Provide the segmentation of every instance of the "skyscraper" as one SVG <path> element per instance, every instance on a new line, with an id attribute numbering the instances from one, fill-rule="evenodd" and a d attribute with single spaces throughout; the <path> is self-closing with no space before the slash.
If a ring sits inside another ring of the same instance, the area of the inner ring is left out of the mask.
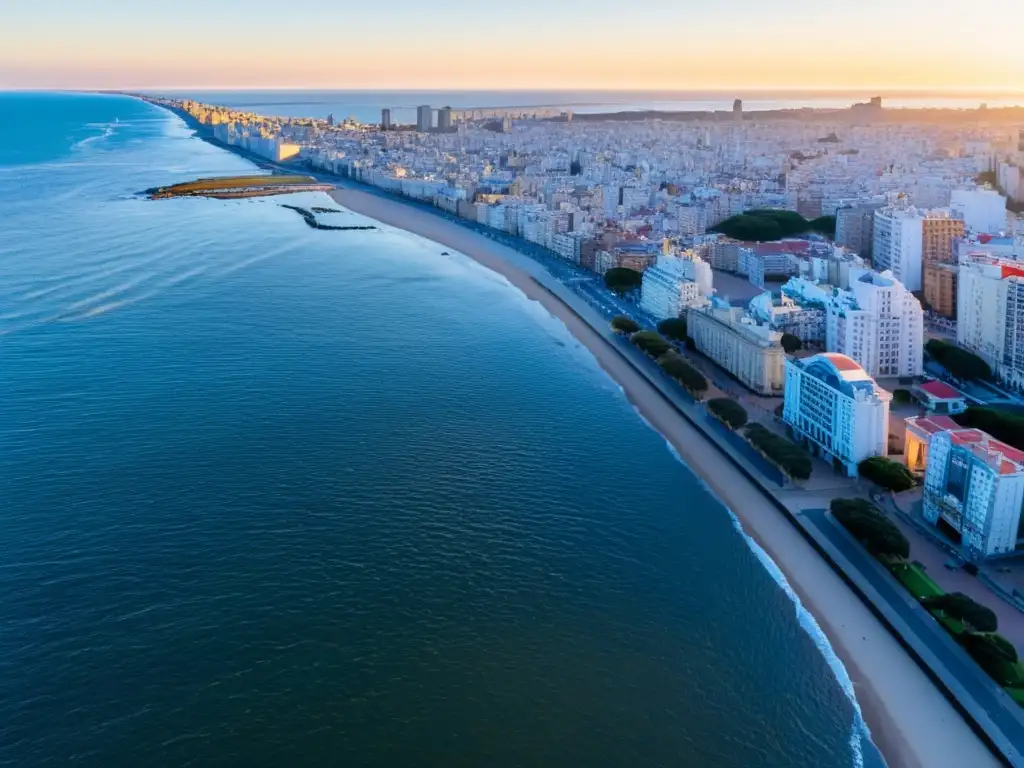
<path id="1" fill-rule="evenodd" d="M 391 119 L 391 110 L 388 108 L 383 108 L 381 114 L 381 130 L 386 131 L 391 130 L 392 126 Z"/>
<path id="2" fill-rule="evenodd" d="M 448 105 L 438 110 L 438 114 L 437 127 L 439 132 L 447 132 L 451 130 L 452 126 L 452 109 Z"/>
<path id="3" fill-rule="evenodd" d="M 738 122 L 743 120 L 743 104 L 741 99 L 735 99 L 733 107 L 733 114 L 734 120 Z"/>
<path id="4" fill-rule="evenodd" d="M 433 109 L 428 105 L 422 105 L 417 108 L 417 130 L 420 132 L 428 132 L 432 130 L 433 126 Z"/>

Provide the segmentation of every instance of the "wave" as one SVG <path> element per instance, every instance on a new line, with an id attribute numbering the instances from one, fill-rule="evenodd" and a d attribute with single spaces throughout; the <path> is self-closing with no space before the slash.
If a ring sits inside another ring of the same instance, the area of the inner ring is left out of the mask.
<path id="1" fill-rule="evenodd" d="M 89 127 L 104 127 L 103 133 L 87 137 L 78 141 L 71 145 L 71 151 L 79 151 L 94 143 L 99 142 L 113 135 L 114 131 L 113 124 L 93 124 Z"/>

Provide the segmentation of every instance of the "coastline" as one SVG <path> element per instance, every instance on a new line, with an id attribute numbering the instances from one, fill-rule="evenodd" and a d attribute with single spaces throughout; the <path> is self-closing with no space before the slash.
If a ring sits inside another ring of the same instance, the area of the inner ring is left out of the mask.
<path id="1" fill-rule="evenodd" d="M 915 658 L 869 604 L 803 535 L 770 495 L 736 463 L 720 454 L 715 442 L 668 401 L 625 355 L 537 277 L 546 268 L 526 255 L 429 210 L 380 192 L 366 191 L 334 176 L 328 179 L 338 187 L 329 195 L 346 208 L 383 224 L 418 235 L 459 252 L 504 277 L 526 297 L 539 303 L 588 349 L 605 372 L 619 385 L 644 419 L 674 448 L 678 455 L 732 513 L 742 532 L 771 559 L 803 606 L 816 621 L 853 682 L 856 697 L 873 740 L 890 766 L 994 766 L 1002 764 Z M 288 170 L 281 166 L 219 142 L 187 115 L 157 104 L 181 118 L 200 138 L 269 170 Z"/>
<path id="2" fill-rule="evenodd" d="M 341 186 L 328 194 L 346 209 L 385 224 L 420 236 L 457 251 L 498 274 L 565 325 L 574 338 L 589 350 L 603 370 L 619 385 L 642 416 L 670 443 L 683 461 L 739 520 L 743 530 L 776 563 L 800 601 L 821 627 L 852 680 L 863 715 L 878 748 L 891 766 L 931 768 L 946 765 L 996 766 L 1000 764 L 963 719 L 882 624 L 785 517 L 768 502 L 762 490 L 736 466 L 708 448 L 708 438 L 666 402 L 654 386 L 631 365 L 613 345 L 576 314 L 564 301 L 541 285 L 520 263 L 526 256 L 433 213 L 359 189 Z"/>

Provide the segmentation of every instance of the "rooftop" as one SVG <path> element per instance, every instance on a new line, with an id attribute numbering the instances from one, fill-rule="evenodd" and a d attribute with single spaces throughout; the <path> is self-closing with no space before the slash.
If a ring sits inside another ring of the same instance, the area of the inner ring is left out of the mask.
<path id="1" fill-rule="evenodd" d="M 936 380 L 930 380 L 919 385 L 918 388 L 936 399 L 945 400 L 962 399 L 964 395 L 951 386 L 943 382 Z"/>
<path id="2" fill-rule="evenodd" d="M 1024 470 L 1024 451 L 1015 448 L 993 438 L 982 430 L 962 427 L 949 417 L 941 414 L 924 417 L 911 417 L 905 420 L 908 426 L 930 437 L 939 432 L 950 432 L 953 443 L 969 447 L 980 458 L 991 460 L 998 457 L 1000 474 L 1012 474 Z"/>

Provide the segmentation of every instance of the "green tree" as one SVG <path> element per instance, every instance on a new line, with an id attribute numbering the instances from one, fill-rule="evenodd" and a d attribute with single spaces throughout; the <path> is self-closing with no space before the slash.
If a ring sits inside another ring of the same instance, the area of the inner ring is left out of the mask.
<path id="1" fill-rule="evenodd" d="M 652 331 L 639 331 L 632 334 L 631 339 L 632 343 L 634 344 L 647 354 L 656 359 L 673 349 L 672 345 L 656 332 Z"/>
<path id="2" fill-rule="evenodd" d="M 864 460 L 858 466 L 859 475 L 890 491 L 899 492 L 911 489 L 915 486 L 915 477 L 903 463 L 879 456 L 875 456 Z"/>
<path id="3" fill-rule="evenodd" d="M 930 609 L 941 610 L 945 615 L 969 625 L 972 630 L 979 632 L 995 632 L 998 628 L 998 622 L 996 614 L 989 608 L 978 603 L 963 593 L 956 592 L 927 598 L 922 602 L 924 606 Z"/>
<path id="4" fill-rule="evenodd" d="M 772 432 L 759 423 L 754 422 L 747 425 L 745 431 L 746 438 L 762 453 L 782 469 L 786 474 L 795 479 L 804 480 L 808 479 L 812 473 L 813 465 L 811 457 L 805 448 Z"/>
<path id="5" fill-rule="evenodd" d="M 623 267 L 615 267 L 608 270 L 604 276 L 605 285 L 611 290 L 617 293 L 622 294 L 638 289 L 642 283 L 642 274 L 635 270 Z"/>
<path id="6" fill-rule="evenodd" d="M 687 322 L 685 318 L 681 317 L 672 317 L 661 321 L 657 327 L 659 332 L 666 337 L 678 341 L 684 341 L 687 337 Z"/>
<path id="7" fill-rule="evenodd" d="M 992 375 L 991 367 L 980 357 L 951 343 L 938 339 L 930 339 L 925 345 L 925 352 L 936 362 L 956 377 L 963 380 L 991 379 Z"/>
<path id="8" fill-rule="evenodd" d="M 909 557 L 910 549 L 909 542 L 899 529 L 869 502 L 862 499 L 840 499 L 832 499 L 830 507 L 833 515 L 873 556 L 893 556 L 905 559 Z"/>
<path id="9" fill-rule="evenodd" d="M 812 231 L 817 232 L 833 239 L 835 238 L 837 221 L 836 216 L 822 216 L 809 221 L 808 228 Z"/>
<path id="10" fill-rule="evenodd" d="M 788 354 L 792 354 L 802 349 L 802 343 L 799 337 L 789 333 L 783 333 L 780 342 L 784 350 Z"/>
<path id="11" fill-rule="evenodd" d="M 614 331 L 627 334 L 632 334 L 640 330 L 640 326 L 635 321 L 628 317 L 623 315 L 617 315 L 611 319 L 611 326 Z"/>
<path id="12" fill-rule="evenodd" d="M 748 421 L 748 415 L 746 410 L 736 401 L 726 398 L 715 398 L 708 401 L 708 407 L 711 412 L 734 430 L 742 428 Z"/>
<path id="13" fill-rule="evenodd" d="M 707 379 L 680 356 L 674 352 L 660 356 L 658 363 L 666 373 L 677 381 L 699 400 L 708 388 Z"/>
<path id="14" fill-rule="evenodd" d="M 968 653 L 988 675 L 1001 685 L 1012 685 L 1020 682 L 1020 674 L 1016 667 L 1018 656 L 1015 647 L 1004 637 L 995 633 L 964 632 L 957 638 Z"/>
<path id="15" fill-rule="evenodd" d="M 912 394 L 909 390 L 898 388 L 893 391 L 893 402 L 897 404 L 908 404 L 912 402 L 913 398 Z"/>
<path id="16" fill-rule="evenodd" d="M 1024 415 L 1010 412 L 991 407 L 971 406 L 964 413 L 953 415 L 954 420 L 962 426 L 979 429 L 988 433 L 997 439 L 1019 449 L 1024 451 Z"/>

